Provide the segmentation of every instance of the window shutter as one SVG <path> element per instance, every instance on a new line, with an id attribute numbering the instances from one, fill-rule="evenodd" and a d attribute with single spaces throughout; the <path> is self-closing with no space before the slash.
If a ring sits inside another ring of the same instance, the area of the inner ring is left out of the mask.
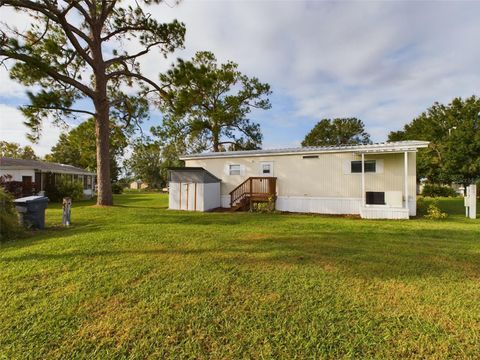
<path id="1" fill-rule="evenodd" d="M 344 160 L 343 165 L 343 170 L 344 174 L 351 174 L 351 160 Z"/>
<path id="2" fill-rule="evenodd" d="M 382 159 L 377 159 L 376 162 L 376 173 L 383 173 L 384 171 L 384 160 Z"/>

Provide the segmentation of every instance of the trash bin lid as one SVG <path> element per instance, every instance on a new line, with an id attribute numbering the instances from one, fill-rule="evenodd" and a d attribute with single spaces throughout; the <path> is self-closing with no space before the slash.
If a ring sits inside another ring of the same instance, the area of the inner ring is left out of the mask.
<path id="1" fill-rule="evenodd" d="M 25 205 L 28 203 L 43 202 L 47 202 L 49 201 L 48 197 L 42 196 L 30 196 L 26 197 L 20 198 L 14 200 L 14 203 L 17 205 Z"/>

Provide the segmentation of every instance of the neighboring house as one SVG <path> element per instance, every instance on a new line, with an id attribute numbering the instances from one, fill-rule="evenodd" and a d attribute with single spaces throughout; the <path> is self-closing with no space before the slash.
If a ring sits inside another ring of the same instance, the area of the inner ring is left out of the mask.
<path id="1" fill-rule="evenodd" d="M 130 183 L 130 189 L 138 190 L 143 189 L 147 189 L 149 187 L 147 183 L 146 183 L 141 180 L 137 180 Z"/>
<path id="2" fill-rule="evenodd" d="M 234 210 L 250 208 L 254 202 L 273 202 L 277 210 L 291 212 L 334 214 L 355 214 L 365 218 L 407 219 L 416 215 L 416 149 L 428 147 L 428 141 L 403 141 L 366 145 L 356 145 L 268 150 L 258 150 L 194 154 L 181 157 L 185 162 L 186 169 L 192 168 L 195 173 L 204 171 L 218 179 L 219 187 L 219 194 L 211 193 L 208 202 L 211 206 L 202 210 L 210 210 L 216 207 L 229 207 Z M 193 197 L 199 196 L 192 185 L 200 183 L 189 172 L 170 169 L 170 208 L 175 209 L 193 210 Z"/>
<path id="3" fill-rule="evenodd" d="M 95 173 L 90 172 L 81 168 L 63 164 L 34 160 L 27 160 L 1 157 L 0 160 L 0 176 L 6 178 L 10 181 L 21 182 L 23 193 L 22 195 L 43 194 L 49 184 L 55 184 L 61 176 L 65 177 L 72 180 L 80 181 L 83 185 L 85 197 L 93 197 L 95 190 Z"/>

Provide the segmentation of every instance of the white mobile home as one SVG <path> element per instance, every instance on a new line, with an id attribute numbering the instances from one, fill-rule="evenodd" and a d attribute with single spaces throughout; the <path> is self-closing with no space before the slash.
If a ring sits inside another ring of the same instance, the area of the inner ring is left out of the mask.
<path id="1" fill-rule="evenodd" d="M 87 170 L 69 165 L 36 160 L 18 159 L 2 157 L 0 160 L 0 177 L 3 177 L 5 182 L 14 182 L 21 183 L 22 192 L 21 196 L 28 196 L 34 194 L 44 194 L 46 189 L 50 185 L 55 185 L 62 176 L 69 180 L 78 181 L 83 184 L 83 190 L 85 198 L 91 198 L 95 192 L 95 182 L 96 174 Z"/>
<path id="2" fill-rule="evenodd" d="M 223 208 L 242 209 L 247 204 L 257 200 L 273 199 L 276 209 L 281 211 L 332 214 L 356 214 L 364 218 L 406 219 L 416 215 L 416 150 L 429 146 L 427 141 L 404 141 L 365 145 L 357 145 L 322 147 L 206 153 L 182 156 L 187 170 L 191 167 L 204 169 L 220 180 L 220 193 L 218 201 Z M 178 198 L 178 193 L 171 185 L 170 198 Z"/>

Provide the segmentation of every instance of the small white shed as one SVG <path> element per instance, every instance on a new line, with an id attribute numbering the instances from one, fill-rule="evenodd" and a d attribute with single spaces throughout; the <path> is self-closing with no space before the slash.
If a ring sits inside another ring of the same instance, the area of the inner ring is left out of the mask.
<path id="1" fill-rule="evenodd" d="M 203 168 L 201 167 L 186 167 L 182 168 L 171 168 L 168 170 L 169 174 L 169 209 L 178 210 L 201 211 L 207 211 L 212 210 L 221 206 L 220 186 L 221 180 Z"/>

